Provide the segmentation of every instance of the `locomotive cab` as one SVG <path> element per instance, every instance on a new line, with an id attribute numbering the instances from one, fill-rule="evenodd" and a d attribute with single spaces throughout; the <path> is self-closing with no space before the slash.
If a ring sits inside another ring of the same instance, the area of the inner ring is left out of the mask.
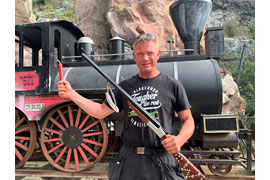
<path id="1" fill-rule="evenodd" d="M 15 69 L 16 71 L 16 86 L 15 84 L 16 91 L 16 95 L 50 94 L 56 92 L 51 92 L 51 85 L 55 83 L 54 81 L 56 76 L 58 72 L 56 58 L 63 63 L 62 56 L 75 56 L 75 45 L 79 38 L 84 36 L 82 32 L 76 26 L 71 23 L 67 21 L 56 21 L 54 22 L 44 22 L 40 23 L 16 25 L 15 28 L 15 33 L 16 37 L 15 40 L 18 47 L 18 51 L 16 53 Z M 70 59 L 65 59 L 65 63 L 71 61 Z"/>

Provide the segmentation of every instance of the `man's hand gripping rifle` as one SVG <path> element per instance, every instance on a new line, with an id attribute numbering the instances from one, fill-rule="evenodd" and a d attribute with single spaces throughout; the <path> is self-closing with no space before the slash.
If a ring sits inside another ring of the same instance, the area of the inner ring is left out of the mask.
<path id="1" fill-rule="evenodd" d="M 157 121 L 145 110 L 135 101 L 132 98 L 129 94 L 116 83 L 100 68 L 98 66 L 95 62 L 84 53 L 82 53 L 82 57 L 93 66 L 94 69 L 96 70 L 106 79 L 117 89 L 118 89 L 123 96 L 128 100 L 128 104 L 133 111 L 154 131 L 162 140 L 166 138 L 167 135 L 161 127 L 160 123 Z M 206 178 L 205 177 L 184 155 L 179 152 L 174 154 L 173 155 L 181 168 L 186 178 L 186 179 L 191 180 L 189 179 L 198 180 L 203 180 Z"/>

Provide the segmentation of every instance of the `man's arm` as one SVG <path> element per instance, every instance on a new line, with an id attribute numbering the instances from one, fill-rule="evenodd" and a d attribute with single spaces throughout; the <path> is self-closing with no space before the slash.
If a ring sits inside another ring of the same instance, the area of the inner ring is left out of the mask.
<path id="1" fill-rule="evenodd" d="M 103 103 L 101 104 L 85 98 L 79 94 L 74 90 L 72 88 L 69 82 L 64 80 L 57 82 L 58 94 L 59 96 L 70 99 L 87 113 L 92 116 L 99 119 L 102 119 L 113 113 L 114 111 L 105 104 Z"/>
<path id="2" fill-rule="evenodd" d="M 190 109 L 186 109 L 178 112 L 178 115 L 182 123 L 182 126 L 180 132 L 177 136 L 171 135 L 167 135 L 167 138 L 165 139 L 161 142 L 164 147 L 168 152 L 169 153 L 173 154 L 179 152 L 180 152 L 182 146 L 192 135 L 195 129 L 194 120 L 191 113 Z"/>

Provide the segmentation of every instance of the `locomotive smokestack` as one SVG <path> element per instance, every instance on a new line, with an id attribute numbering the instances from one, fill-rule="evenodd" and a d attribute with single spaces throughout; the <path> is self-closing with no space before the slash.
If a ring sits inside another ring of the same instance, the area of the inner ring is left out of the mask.
<path id="1" fill-rule="evenodd" d="M 184 44 L 185 49 L 194 49 L 194 51 L 186 51 L 185 54 L 187 55 L 191 55 L 200 54 L 200 42 L 206 23 L 207 20 L 211 12 L 212 8 L 212 1 L 210 0 L 179 0 L 173 3 L 172 3 L 169 9 L 170 11 L 170 15 L 179 34 Z"/>

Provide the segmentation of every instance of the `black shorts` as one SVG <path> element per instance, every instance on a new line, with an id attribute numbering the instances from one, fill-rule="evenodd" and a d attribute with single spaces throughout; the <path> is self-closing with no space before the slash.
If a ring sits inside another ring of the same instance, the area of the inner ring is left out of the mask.
<path id="1" fill-rule="evenodd" d="M 118 153 L 111 161 L 109 167 L 109 180 L 141 180 L 139 179 L 148 180 L 185 180 L 184 174 L 181 172 L 180 168 L 175 159 L 171 154 L 167 153 L 165 155 L 159 156 L 158 154 L 150 155 L 143 155 L 132 152 L 128 149 L 122 146 Z"/>

